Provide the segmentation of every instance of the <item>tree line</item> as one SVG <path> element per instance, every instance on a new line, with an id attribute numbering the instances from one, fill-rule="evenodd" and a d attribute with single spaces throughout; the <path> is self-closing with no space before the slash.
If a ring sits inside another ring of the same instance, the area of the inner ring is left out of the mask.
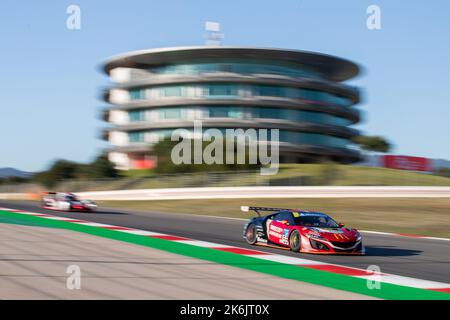
<path id="1" fill-rule="evenodd" d="M 119 176 L 118 171 L 112 162 L 108 159 L 106 155 L 100 155 L 93 161 L 87 164 L 74 162 L 75 161 L 62 160 L 58 160 L 53 163 L 49 169 L 44 171 L 33 174 L 29 181 L 42 185 L 49 188 L 55 186 L 58 181 L 74 179 L 83 180 L 107 178 L 115 178 Z"/>

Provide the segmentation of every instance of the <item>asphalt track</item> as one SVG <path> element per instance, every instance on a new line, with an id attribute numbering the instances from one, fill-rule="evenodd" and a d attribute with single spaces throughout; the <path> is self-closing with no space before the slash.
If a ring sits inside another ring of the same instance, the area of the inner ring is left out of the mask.
<path id="1" fill-rule="evenodd" d="M 313 260 L 359 268 L 366 268 L 371 265 L 377 265 L 382 272 L 427 280 L 450 283 L 450 241 L 446 241 L 374 234 L 363 234 L 363 239 L 366 250 L 366 256 L 330 256 L 301 254 L 274 248 L 257 247 L 258 250 L 298 257 L 303 257 Z M 236 246 L 251 248 L 256 248 L 246 244 L 242 236 L 242 231 L 244 223 L 242 220 L 182 214 L 172 214 L 152 212 L 140 212 L 124 210 L 104 210 L 94 213 L 64 212 L 51 211 L 40 208 L 37 203 L 14 201 L 0 201 L 0 207 L 4 207 L 81 219 L 90 221 L 134 228 L 164 233 L 206 241 Z"/>

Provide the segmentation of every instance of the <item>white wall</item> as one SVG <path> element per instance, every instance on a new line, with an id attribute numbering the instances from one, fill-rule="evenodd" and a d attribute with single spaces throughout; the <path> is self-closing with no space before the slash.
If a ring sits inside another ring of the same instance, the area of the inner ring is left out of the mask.
<path id="1" fill-rule="evenodd" d="M 130 68 L 126 68 L 118 67 L 119 68 L 115 68 L 110 71 L 110 77 L 111 81 L 118 83 L 123 83 L 127 82 L 131 80 L 131 72 Z"/>
<path id="2" fill-rule="evenodd" d="M 128 134 L 125 132 L 115 131 L 111 131 L 109 135 L 109 141 L 112 145 L 117 146 L 123 146 L 128 145 Z"/>
<path id="3" fill-rule="evenodd" d="M 116 152 L 112 152 L 108 154 L 108 159 L 116 165 L 116 169 L 125 170 L 131 169 L 130 168 L 130 161 L 127 154 L 123 153 Z"/>
<path id="4" fill-rule="evenodd" d="M 110 102 L 113 104 L 121 104 L 126 103 L 130 101 L 129 94 L 127 90 L 117 89 L 114 89 L 110 90 Z"/>
<path id="5" fill-rule="evenodd" d="M 111 110 L 110 113 L 109 120 L 112 124 L 119 125 L 127 124 L 129 122 L 128 113 L 128 112 L 121 110 Z"/>

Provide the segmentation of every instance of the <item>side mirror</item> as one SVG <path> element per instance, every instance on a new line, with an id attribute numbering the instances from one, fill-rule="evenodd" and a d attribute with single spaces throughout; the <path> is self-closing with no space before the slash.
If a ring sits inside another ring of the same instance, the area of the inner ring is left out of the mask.
<path id="1" fill-rule="evenodd" d="M 344 224 L 342 223 L 338 223 L 339 228 L 340 227 L 344 227 Z"/>

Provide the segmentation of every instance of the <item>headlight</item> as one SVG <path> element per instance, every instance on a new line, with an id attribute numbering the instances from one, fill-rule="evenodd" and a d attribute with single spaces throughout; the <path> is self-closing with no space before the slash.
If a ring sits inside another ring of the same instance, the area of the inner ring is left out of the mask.
<path id="1" fill-rule="evenodd" d="M 310 238 L 321 240 L 326 240 L 326 239 L 319 235 L 311 234 L 305 234 Z"/>
<path id="2" fill-rule="evenodd" d="M 360 241 L 362 239 L 361 235 L 358 235 L 356 239 L 356 241 Z"/>

